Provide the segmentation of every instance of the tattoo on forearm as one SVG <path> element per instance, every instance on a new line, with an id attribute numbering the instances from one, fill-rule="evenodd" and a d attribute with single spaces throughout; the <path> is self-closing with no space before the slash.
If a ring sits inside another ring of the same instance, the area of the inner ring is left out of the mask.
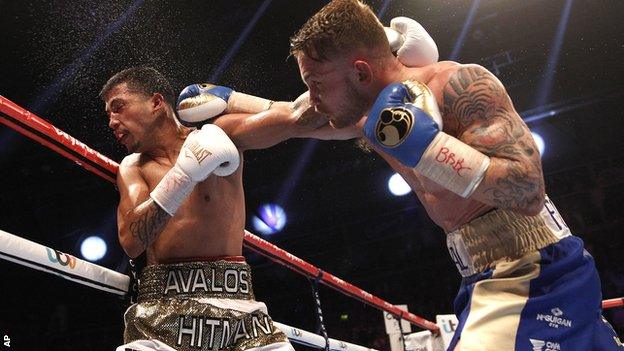
<path id="1" fill-rule="evenodd" d="M 150 203 L 146 212 L 135 221 L 129 224 L 130 233 L 142 243 L 144 248 L 146 248 L 154 241 L 156 236 L 162 229 L 168 218 L 170 217 L 168 213 L 154 203 Z"/>
<path id="2" fill-rule="evenodd" d="M 477 66 L 465 66 L 454 73 L 445 86 L 443 92 L 445 117 L 454 125 L 460 138 L 483 153 L 499 159 L 497 166 L 500 170 L 491 188 L 486 189 L 486 193 L 491 194 L 491 201 L 502 208 L 527 208 L 539 201 L 544 191 L 540 158 L 529 130 L 516 112 L 503 86 L 489 71 Z"/>
<path id="3" fill-rule="evenodd" d="M 520 128 L 514 127 L 513 122 L 508 118 L 506 118 L 506 110 L 498 108 L 490 119 L 469 130 L 467 136 L 472 142 L 472 146 L 484 152 L 495 155 L 514 156 L 519 156 L 523 153 L 527 156 L 532 156 L 534 151 L 530 148 L 519 148 L 523 143 L 523 137 L 525 134 L 524 128 Z"/>
<path id="4" fill-rule="evenodd" d="M 496 180 L 496 187 L 487 188 L 485 192 L 491 194 L 493 202 L 500 208 L 516 208 L 523 209 L 530 208 L 535 204 L 539 203 L 544 185 L 541 176 L 537 178 L 529 176 L 528 171 L 522 169 L 517 164 L 513 164 L 508 167 L 508 172 L 506 176 Z"/>

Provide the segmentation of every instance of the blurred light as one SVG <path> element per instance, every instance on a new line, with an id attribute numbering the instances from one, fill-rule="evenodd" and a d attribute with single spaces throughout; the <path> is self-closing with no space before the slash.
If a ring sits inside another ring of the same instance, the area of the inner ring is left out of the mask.
<path id="1" fill-rule="evenodd" d="M 107 245 L 105 241 L 101 238 L 97 236 L 90 236 L 85 239 L 81 244 L 80 250 L 82 255 L 86 260 L 93 261 L 97 261 L 104 257 L 107 251 Z"/>
<path id="2" fill-rule="evenodd" d="M 411 192 L 411 188 L 407 183 L 402 177 L 402 176 L 396 173 L 389 178 L 388 183 L 388 187 L 391 193 L 396 196 L 402 196 L 407 194 Z"/>
<path id="3" fill-rule="evenodd" d="M 534 132 L 531 132 L 533 138 L 539 151 L 540 155 L 543 155 L 544 153 L 545 147 L 545 143 L 542 137 L 538 134 Z"/>
<path id="4" fill-rule="evenodd" d="M 256 231 L 260 232 L 261 234 L 268 235 L 281 231 L 284 227 L 287 219 L 285 211 L 279 205 L 273 204 L 264 204 L 258 210 L 258 215 L 252 218 L 252 223 Z"/>
<path id="5" fill-rule="evenodd" d="M 291 168 L 288 175 L 282 182 L 281 188 L 280 188 L 276 202 L 285 205 L 287 204 L 294 189 L 298 184 L 303 172 L 316 148 L 319 140 L 311 139 L 306 142 L 303 150 L 298 157 L 298 159 Z"/>
<path id="6" fill-rule="evenodd" d="M 475 15 L 480 3 L 480 0 L 473 0 L 472 4 L 469 11 L 468 15 L 462 27 L 462 29 L 454 45 L 454 47 L 448 60 L 456 61 L 459 59 L 459 55 L 465 41 L 467 33 L 473 22 Z"/>
<path id="7" fill-rule="evenodd" d="M 341 314 L 340 316 L 340 320 L 343 321 L 347 321 L 349 317 L 348 314 Z"/>
<path id="8" fill-rule="evenodd" d="M 256 11 L 253 16 L 247 23 L 243 31 L 222 59 L 218 66 L 213 72 L 208 80 L 210 82 L 216 82 L 227 66 L 231 60 L 240 48 L 252 31 L 254 27 L 258 21 L 263 15 L 270 4 L 271 4 L 272 0 L 264 0 L 263 2 Z"/>
<path id="9" fill-rule="evenodd" d="M 384 0 L 380 9 L 377 13 L 377 16 L 380 20 L 384 16 L 389 5 L 392 1 L 393 0 Z"/>
<path id="10" fill-rule="evenodd" d="M 571 11 L 573 0 L 567 0 L 562 10 L 557 28 L 556 33 L 550 48 L 544 72 L 543 78 L 540 82 L 536 92 L 535 106 L 543 106 L 549 102 L 553 88 L 556 73 L 561 53 L 565 35 Z M 551 115 L 554 115 L 553 111 L 551 111 Z"/>

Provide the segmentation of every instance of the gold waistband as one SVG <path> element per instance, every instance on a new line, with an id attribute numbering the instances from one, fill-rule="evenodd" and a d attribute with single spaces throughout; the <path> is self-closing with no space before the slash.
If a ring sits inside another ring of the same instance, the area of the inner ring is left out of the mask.
<path id="1" fill-rule="evenodd" d="M 494 267 L 495 263 L 502 260 L 507 261 L 515 260 L 529 253 L 557 242 L 564 237 L 570 235 L 569 230 L 548 198 L 546 205 L 537 216 L 525 216 L 509 210 L 497 209 L 475 219 L 447 235 L 447 243 L 452 257 L 463 276 L 468 276 Z"/>
<path id="2" fill-rule="evenodd" d="M 221 261 L 193 262 L 188 262 L 147 266 L 143 271 L 139 280 L 139 288 L 138 301 L 141 302 L 149 300 L 165 298 L 226 298 L 250 300 L 254 298 L 251 279 L 251 271 L 249 265 L 243 262 Z"/>

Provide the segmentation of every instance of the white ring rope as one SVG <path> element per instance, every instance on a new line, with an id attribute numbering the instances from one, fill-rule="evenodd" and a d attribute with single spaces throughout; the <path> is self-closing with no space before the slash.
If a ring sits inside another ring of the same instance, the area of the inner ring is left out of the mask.
<path id="1" fill-rule="evenodd" d="M 62 278 L 77 282 L 84 285 L 119 295 L 125 295 L 129 287 L 130 278 L 126 275 L 120 273 L 77 258 L 45 246 L 41 245 L 4 231 L 0 230 L 0 258 L 1 258 L 38 270 L 54 274 Z"/>

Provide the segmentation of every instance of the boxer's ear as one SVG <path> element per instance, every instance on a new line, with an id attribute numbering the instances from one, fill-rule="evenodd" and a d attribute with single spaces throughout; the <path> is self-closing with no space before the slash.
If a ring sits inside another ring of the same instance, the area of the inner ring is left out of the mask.
<path id="1" fill-rule="evenodd" d="M 372 80 L 372 70 L 370 66 L 366 61 L 360 60 L 356 60 L 353 64 L 354 73 L 356 74 L 356 81 L 363 85 L 369 85 Z"/>
<path id="2" fill-rule="evenodd" d="M 159 93 L 154 93 L 150 99 L 150 104 L 154 112 L 162 110 L 165 107 L 166 103 L 165 99 L 163 95 Z"/>

